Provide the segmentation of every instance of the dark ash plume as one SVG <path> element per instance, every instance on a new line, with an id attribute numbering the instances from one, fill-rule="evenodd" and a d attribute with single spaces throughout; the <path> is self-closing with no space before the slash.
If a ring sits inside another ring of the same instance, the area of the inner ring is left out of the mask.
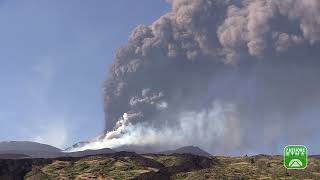
<path id="1" fill-rule="evenodd" d="M 270 144 L 276 148 L 285 143 L 312 143 L 319 134 L 316 129 L 320 124 L 318 119 L 320 113 L 316 111 L 320 104 L 320 2 L 316 0 L 244 0 L 240 3 L 232 0 L 169 0 L 173 9 L 149 26 L 138 26 L 129 38 L 129 42 L 118 50 L 104 89 L 105 98 L 106 132 L 117 132 L 118 127 L 123 127 L 120 134 L 116 136 L 115 144 L 105 143 L 109 146 L 115 146 L 123 139 L 127 138 L 126 143 L 144 144 L 138 136 L 153 136 L 153 139 L 145 142 L 153 145 L 176 146 L 187 143 L 201 146 L 210 151 L 231 152 L 252 152 L 262 150 Z M 141 127 L 151 129 L 148 131 L 142 132 Z M 182 134 L 190 140 L 179 138 Z M 110 142 L 110 138 L 106 138 L 102 142 Z M 167 138 L 172 135 L 178 138 Z M 293 136 L 290 131 L 296 132 Z"/>

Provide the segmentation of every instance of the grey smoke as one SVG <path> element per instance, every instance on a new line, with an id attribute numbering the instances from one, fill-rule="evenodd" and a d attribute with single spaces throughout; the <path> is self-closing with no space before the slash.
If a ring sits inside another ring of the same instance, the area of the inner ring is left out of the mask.
<path id="1" fill-rule="evenodd" d="M 119 127 L 123 127 L 117 138 L 106 138 L 90 147 L 116 146 L 122 143 L 143 144 L 166 147 L 188 144 L 198 145 L 212 152 L 269 152 L 286 144 L 308 144 L 320 151 L 320 146 L 312 145 L 318 135 L 320 111 L 316 111 L 320 105 L 320 0 L 244 0 L 240 2 L 235 0 L 168 0 L 173 9 L 149 26 L 139 26 L 134 30 L 127 43 L 118 49 L 107 80 L 104 87 L 106 123 L 105 132 L 116 132 Z M 150 135 L 152 139 L 141 141 L 139 134 L 147 139 Z M 219 116 L 210 116 L 216 112 Z M 230 111 L 229 106 L 234 107 Z M 115 144 L 106 143 L 111 141 Z"/>

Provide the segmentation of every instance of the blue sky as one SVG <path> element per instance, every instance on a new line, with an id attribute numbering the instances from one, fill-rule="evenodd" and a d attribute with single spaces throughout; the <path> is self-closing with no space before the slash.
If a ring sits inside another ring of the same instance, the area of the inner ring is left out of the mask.
<path id="1" fill-rule="evenodd" d="M 163 0 L 140 0 L 136 1 L 128 0 L 111 1 L 107 0 L 30 0 L 26 1 L 4 0 L 0 2 L 0 123 L 0 141 L 17 140 L 31 140 L 54 145 L 63 148 L 78 141 L 89 139 L 97 135 L 103 130 L 104 122 L 102 87 L 103 82 L 107 76 L 107 69 L 112 61 L 116 48 L 125 43 L 134 27 L 140 24 L 150 24 L 159 17 L 170 9 L 169 5 Z"/>

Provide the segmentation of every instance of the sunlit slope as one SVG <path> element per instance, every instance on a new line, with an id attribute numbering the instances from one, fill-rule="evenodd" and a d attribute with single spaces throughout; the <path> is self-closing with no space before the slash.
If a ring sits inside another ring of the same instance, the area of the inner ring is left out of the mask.
<path id="1" fill-rule="evenodd" d="M 27 179 L 97 179 L 320 179 L 320 160 L 315 158 L 310 158 L 308 166 L 305 170 L 286 170 L 283 165 L 283 158 L 280 156 L 273 156 L 261 155 L 249 157 L 245 156 L 241 157 L 233 157 L 213 156 L 207 157 L 184 154 L 162 155 L 138 155 L 134 153 L 119 152 L 112 155 L 86 157 L 78 159 L 55 160 L 51 163 L 43 166 L 33 166 L 32 170 L 24 177 Z"/>

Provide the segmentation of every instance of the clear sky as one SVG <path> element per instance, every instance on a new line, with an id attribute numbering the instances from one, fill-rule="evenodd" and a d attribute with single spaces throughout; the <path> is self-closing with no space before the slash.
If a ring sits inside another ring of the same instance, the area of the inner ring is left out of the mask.
<path id="1" fill-rule="evenodd" d="M 89 139 L 97 135 L 103 130 L 104 122 L 102 85 L 107 76 L 107 69 L 112 61 L 116 48 L 125 43 L 134 27 L 140 24 L 150 24 L 159 17 L 170 9 L 169 5 L 163 0 L 38 0 L 20 1 L 16 0 L 1 0 L 0 5 L 0 121 L 0 141 L 17 140 L 32 140 L 57 146 L 63 148 L 79 141 Z"/>

